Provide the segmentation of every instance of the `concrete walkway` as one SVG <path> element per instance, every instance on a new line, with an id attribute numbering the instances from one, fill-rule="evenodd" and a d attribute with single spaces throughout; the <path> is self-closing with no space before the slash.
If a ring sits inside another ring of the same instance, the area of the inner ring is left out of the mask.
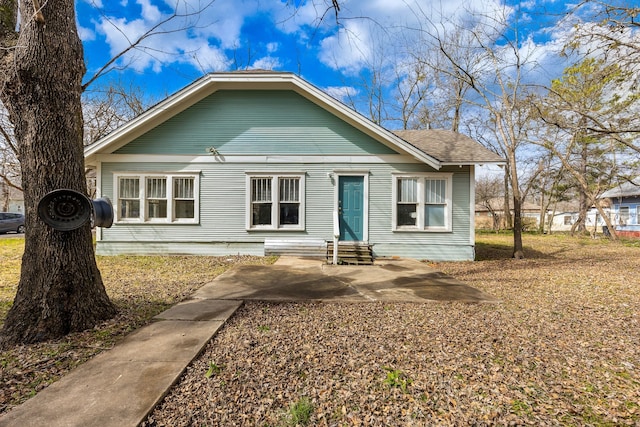
<path id="1" fill-rule="evenodd" d="M 132 427 L 141 423 L 224 323 L 241 305 L 243 300 L 292 301 L 310 300 L 363 302 L 368 301 L 413 302 L 445 301 L 496 302 L 492 297 L 430 268 L 426 264 L 411 260 L 377 260 L 375 266 L 337 266 L 323 265 L 321 261 L 282 257 L 274 266 L 241 266 L 231 269 L 197 291 L 190 300 L 180 303 L 155 317 L 156 321 L 130 334 L 112 349 L 101 353 L 40 392 L 36 396 L 10 411 L 0 419 L 0 426 L 71 426 Z"/>
<path id="2" fill-rule="evenodd" d="M 13 409 L 0 419 L 0 426 L 40 426 L 44 427 L 83 426 L 117 427 L 136 426 L 141 423 L 179 377 L 189 363 L 199 354 L 210 339 L 241 304 L 241 301 L 190 300 L 175 306 L 156 317 L 157 321 L 133 332 L 111 350 L 103 352 L 80 366 L 21 405 Z"/>

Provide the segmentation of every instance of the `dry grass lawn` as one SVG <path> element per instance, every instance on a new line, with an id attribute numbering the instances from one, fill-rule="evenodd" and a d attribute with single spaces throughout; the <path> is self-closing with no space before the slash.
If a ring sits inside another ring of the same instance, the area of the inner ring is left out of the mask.
<path id="1" fill-rule="evenodd" d="M 116 317 L 88 331 L 72 334 L 60 340 L 38 344 L 21 346 L 0 353 L 0 414 L 13 406 L 22 402 L 62 376 L 71 369 L 102 351 L 110 348 L 128 333 L 150 322 L 152 317 L 192 294 L 196 290 L 235 264 L 272 264 L 276 258 L 238 256 L 220 257 L 172 256 L 168 257 L 156 256 L 117 256 L 113 257 L 98 257 L 97 261 L 109 296 L 120 310 Z M 24 248 L 24 238 L 0 238 L 0 328 L 12 303 L 19 279 L 21 259 Z"/>
<path id="2" fill-rule="evenodd" d="M 640 294 L 637 290 L 640 267 L 640 246 L 564 236 L 524 236 L 527 259 L 519 261 L 510 260 L 510 235 L 478 235 L 478 262 L 432 263 L 434 267 L 502 300 L 500 304 L 435 303 L 431 304 L 280 304 L 248 303 L 231 318 L 145 424 L 149 426 L 208 425 L 317 425 L 321 426 L 448 425 L 640 425 Z M 124 334 L 148 321 L 149 317 L 179 300 L 235 262 L 272 262 L 262 259 L 189 257 L 113 257 L 98 259 L 109 294 L 122 310 L 117 318 L 90 331 L 72 335 L 58 342 L 20 347 L 0 354 L 0 411 L 15 405 L 102 349 L 111 347 Z M 0 307 L 8 307 L 17 282 L 20 243 L 0 241 Z"/>

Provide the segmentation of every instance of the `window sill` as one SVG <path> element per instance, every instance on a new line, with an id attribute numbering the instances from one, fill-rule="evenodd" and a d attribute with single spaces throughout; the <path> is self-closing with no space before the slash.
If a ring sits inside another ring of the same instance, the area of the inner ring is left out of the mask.
<path id="1" fill-rule="evenodd" d="M 114 221 L 114 225 L 198 225 L 199 221 L 194 220 L 186 221 L 179 220 L 171 221 L 149 221 L 133 220 L 125 221 L 119 220 L 121 221 Z"/>
<path id="2" fill-rule="evenodd" d="M 282 232 L 297 231 L 295 232 L 305 231 L 305 229 L 300 227 L 294 228 L 284 228 L 264 227 L 255 227 L 251 228 L 247 228 L 246 231 L 249 232 L 259 232 L 263 231 L 274 232 Z"/>
<path id="3" fill-rule="evenodd" d="M 410 232 L 415 233 L 415 232 L 420 233 L 451 233 L 452 231 L 451 229 L 447 228 L 431 228 L 427 229 L 411 228 L 396 228 L 391 231 L 395 232 L 399 232 L 404 233 Z"/>

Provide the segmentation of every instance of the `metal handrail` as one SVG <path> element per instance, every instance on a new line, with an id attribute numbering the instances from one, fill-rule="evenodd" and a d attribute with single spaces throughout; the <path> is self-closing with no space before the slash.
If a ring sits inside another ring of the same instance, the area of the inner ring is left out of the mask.
<path id="1" fill-rule="evenodd" d="M 340 235 L 339 219 L 339 215 L 337 210 L 333 210 L 333 215 L 333 258 L 332 262 L 334 266 L 338 264 L 338 243 Z"/>

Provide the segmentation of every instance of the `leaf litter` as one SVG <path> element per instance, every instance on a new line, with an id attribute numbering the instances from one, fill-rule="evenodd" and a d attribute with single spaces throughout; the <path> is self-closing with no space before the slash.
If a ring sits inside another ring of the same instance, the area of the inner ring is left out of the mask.
<path id="1" fill-rule="evenodd" d="M 508 253 L 510 236 L 479 235 L 477 249 L 479 261 L 451 263 L 429 262 L 433 267 L 501 300 L 500 304 L 431 303 L 423 304 L 395 303 L 246 303 L 223 327 L 143 424 L 149 426 L 221 425 L 287 425 L 287 412 L 299 401 L 309 402 L 309 426 L 535 425 L 640 425 L 640 342 L 637 275 L 640 265 L 640 248 L 606 241 L 562 236 L 525 236 L 527 259 L 517 261 L 494 255 Z M 238 263 L 270 263 L 273 259 L 242 257 L 107 257 L 98 259 L 107 290 L 120 309 L 118 316 L 90 331 L 74 334 L 57 341 L 13 348 L 0 354 L 0 413 L 27 399 L 74 367 L 113 345 L 129 332 L 147 323 L 154 315 L 187 296 L 229 266 Z M 16 283 L 0 283 L 2 288 Z"/>
<path id="2" fill-rule="evenodd" d="M 503 250 L 510 245 L 509 236 L 479 236 L 478 254 L 482 261 L 452 263 L 434 262 L 432 266 L 502 300 L 499 304 L 433 303 L 246 303 L 224 326 L 143 425 L 148 426 L 233 425 L 283 426 L 282 413 L 302 397 L 312 404 L 309 425 L 324 426 L 521 425 L 640 425 L 640 367 L 639 294 L 636 288 L 636 272 L 640 270 L 640 249 L 615 243 L 554 236 L 524 236 L 530 258 L 523 260 L 491 259 L 491 244 Z M 225 368 L 210 378 L 205 375 L 211 363 Z"/>

